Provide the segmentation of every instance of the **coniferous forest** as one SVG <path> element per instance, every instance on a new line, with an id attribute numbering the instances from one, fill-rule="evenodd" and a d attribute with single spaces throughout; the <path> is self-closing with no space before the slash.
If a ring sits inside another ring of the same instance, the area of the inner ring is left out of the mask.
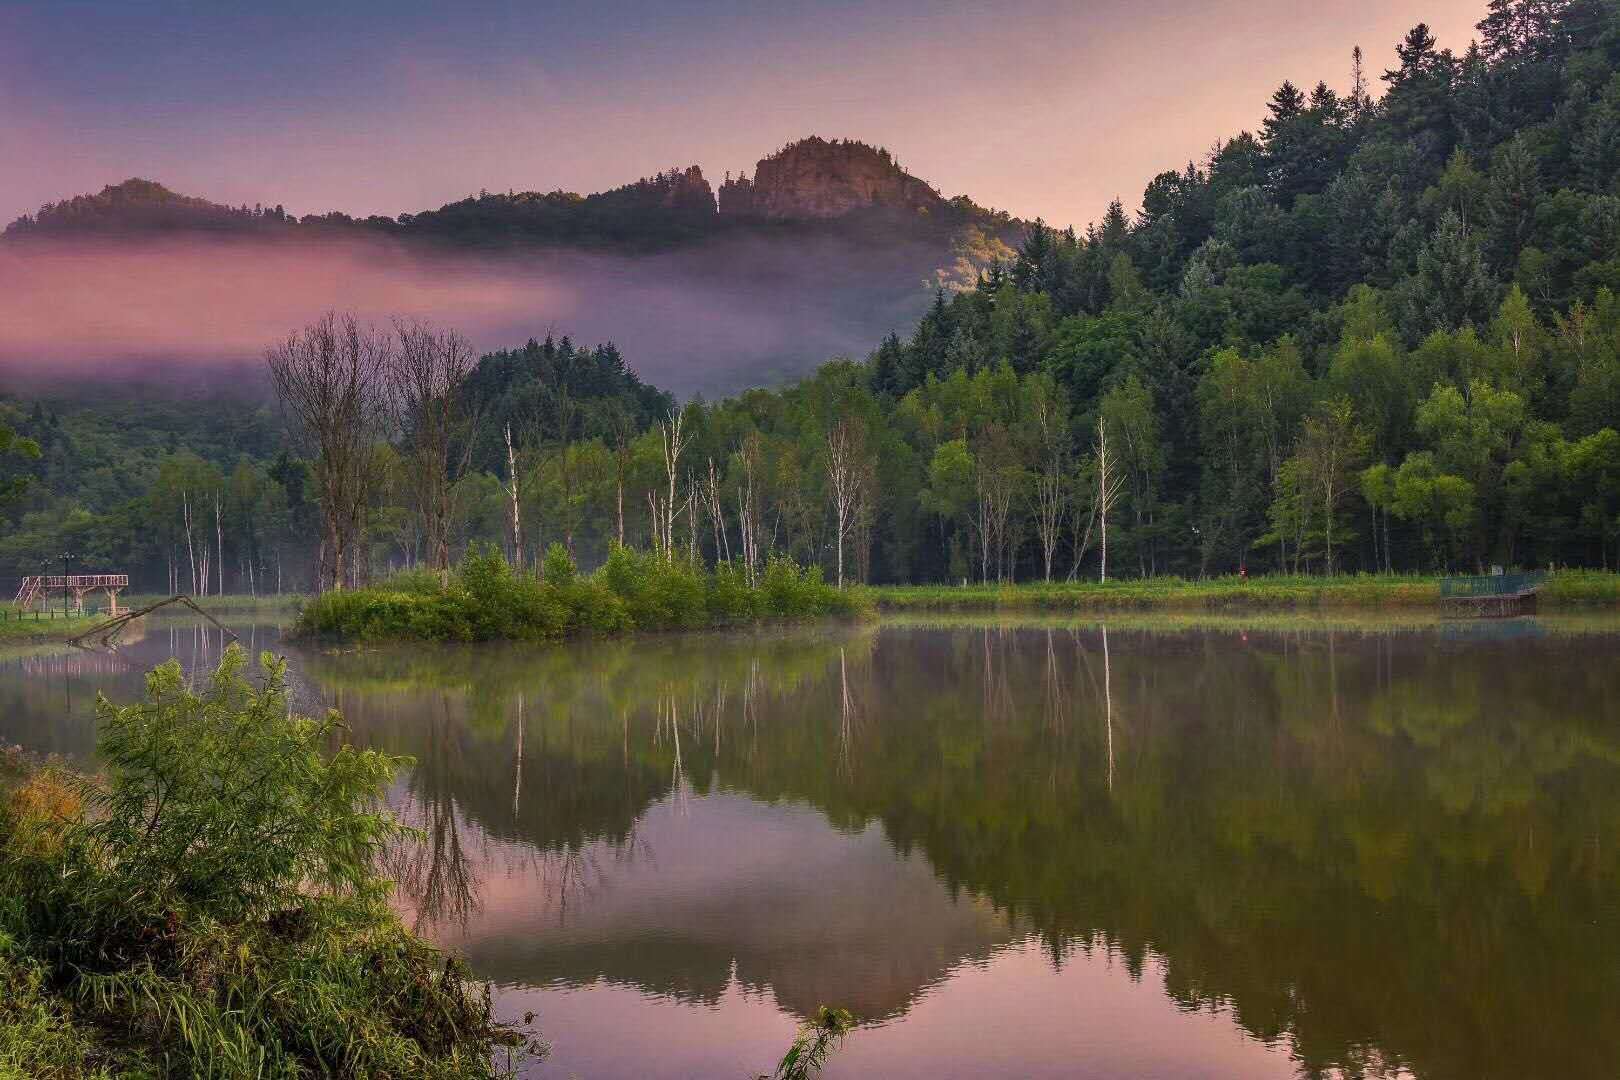
<path id="1" fill-rule="evenodd" d="M 1620 6 L 1606 0 L 1493 0 L 1466 50 L 1444 49 L 1421 23 L 1399 42 L 1395 67 L 1371 72 L 1347 43 L 1345 70 L 1281 86 L 1261 105 L 1257 129 L 1220 138 L 1208 156 L 1154 176 L 1132 214 L 1117 200 L 1085 231 L 1030 225 L 1016 254 L 986 266 L 974 288 L 939 292 L 919 323 L 884 337 L 865 358 L 836 358 L 794 384 L 681 405 L 634 375 L 636 357 L 555 337 L 483 356 L 454 390 L 458 417 L 449 449 L 452 549 L 489 541 L 529 564 L 558 542 L 585 568 L 601 563 L 614 543 L 669 546 L 714 561 L 789 556 L 848 579 L 887 583 L 1095 578 L 1106 554 L 1109 577 L 1530 567 L 1618 565 L 1620 548 Z M 34 573 L 66 551 L 82 564 L 126 567 L 147 590 L 293 592 L 315 583 L 319 503 L 312 449 L 289 438 L 275 404 L 183 403 L 116 417 L 85 401 L 0 401 L 0 423 L 40 449 L 3 458 L 7 493 L 0 574 Z M 404 415 L 377 430 L 355 580 L 432 562 L 414 472 L 422 430 Z"/>

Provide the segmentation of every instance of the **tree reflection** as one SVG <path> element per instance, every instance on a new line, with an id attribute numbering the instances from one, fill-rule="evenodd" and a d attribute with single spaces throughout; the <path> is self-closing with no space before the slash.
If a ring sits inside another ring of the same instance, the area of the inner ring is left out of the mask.
<path id="1" fill-rule="evenodd" d="M 535 883 L 560 908 L 596 902 L 612 858 L 633 857 L 636 832 L 653 804 L 732 790 L 768 804 L 809 804 L 844 831 L 877 824 L 898 853 L 922 852 L 942 882 L 1039 934 L 1055 963 L 1074 949 L 1101 949 L 1135 973 L 1157 956 L 1170 995 L 1187 1008 L 1227 1007 L 1257 1037 L 1290 1039 L 1305 1074 L 1379 1075 L 1401 1067 L 1432 1076 L 1599 1075 L 1620 1055 L 1620 1036 L 1604 1011 L 1620 991 L 1620 970 L 1593 958 L 1620 955 L 1620 929 L 1611 917 L 1620 891 L 1620 697 L 1613 689 L 1620 638 L 1463 640 L 1412 632 L 1147 632 L 1114 625 L 806 634 L 501 653 L 491 650 L 321 658 L 316 677 L 343 697 L 356 732 L 419 758 L 409 784 L 435 844 L 408 888 L 450 900 L 527 851 Z"/>

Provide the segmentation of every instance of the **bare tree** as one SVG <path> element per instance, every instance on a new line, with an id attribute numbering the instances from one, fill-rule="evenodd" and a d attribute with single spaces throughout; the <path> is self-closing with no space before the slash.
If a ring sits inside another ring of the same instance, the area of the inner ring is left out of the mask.
<path id="1" fill-rule="evenodd" d="M 739 508 L 739 525 L 743 557 L 749 582 L 753 585 L 760 561 L 759 554 L 760 512 L 755 481 L 756 472 L 763 467 L 763 441 L 758 431 L 752 431 L 744 438 L 738 457 L 741 463 L 744 479 L 738 490 Z"/>
<path id="2" fill-rule="evenodd" d="M 857 523 L 863 506 L 871 473 L 867 465 L 867 441 L 864 422 L 855 417 L 843 416 L 833 425 L 826 436 L 826 462 L 835 522 L 836 562 L 837 585 L 841 589 L 844 585 L 844 553 L 846 540 Z"/>
<path id="3" fill-rule="evenodd" d="M 455 486 L 470 462 L 477 420 L 466 393 L 466 382 L 476 364 L 476 355 L 467 339 L 455 330 L 439 330 L 427 322 L 400 320 L 395 322 L 395 340 L 387 370 L 392 400 L 403 436 L 407 473 L 423 526 L 430 566 L 444 576 L 450 565 L 450 536 Z"/>
<path id="4" fill-rule="evenodd" d="M 1108 513 L 1118 499 L 1124 479 L 1108 441 L 1105 418 L 1099 417 L 1096 456 L 1097 491 L 1095 503 L 1100 525 L 1100 555 L 1101 561 L 1100 580 L 1106 583 L 1108 558 Z"/>
<path id="5" fill-rule="evenodd" d="M 1069 432 L 1066 416 L 1066 402 L 1055 396 L 1043 396 L 1035 402 L 1035 421 L 1040 461 L 1034 485 L 1037 533 L 1041 542 L 1045 582 L 1050 583 L 1059 539 L 1066 516 L 1068 487 L 1066 481 L 1066 470 L 1069 445 Z"/>
<path id="6" fill-rule="evenodd" d="M 981 577 L 988 583 L 993 556 L 998 581 L 1009 577 L 1011 556 L 1008 525 L 1016 495 L 1026 476 L 1017 449 L 1005 427 L 993 423 L 987 426 L 976 441 L 974 459 L 981 534 Z"/>
<path id="7" fill-rule="evenodd" d="M 680 458 L 690 438 L 684 431 L 684 410 L 673 410 L 667 422 L 660 422 L 659 426 L 668 481 L 668 497 L 662 508 L 664 519 L 662 523 L 663 535 L 661 547 L 667 557 L 674 558 L 674 526 L 676 515 L 676 497 Z M 655 519 L 655 528 L 659 525 Z"/>
<path id="8" fill-rule="evenodd" d="M 523 546 L 520 503 L 520 477 L 516 453 L 512 437 L 511 426 L 509 422 L 504 427 L 508 474 L 507 492 L 509 497 L 513 563 L 518 566 L 523 566 Z"/>
<path id="9" fill-rule="evenodd" d="M 723 504 L 721 496 L 720 483 L 713 456 L 708 459 L 707 475 L 703 490 L 704 499 L 714 535 L 715 553 L 716 561 L 730 562 L 729 536 L 726 530 Z"/>
<path id="10" fill-rule="evenodd" d="M 613 399 L 606 407 L 605 421 L 612 440 L 615 463 L 617 542 L 621 548 L 625 543 L 625 526 L 624 499 L 627 476 L 632 458 L 632 449 L 637 432 L 634 418 L 619 400 Z"/>
<path id="11" fill-rule="evenodd" d="M 224 591 L 225 563 L 223 555 L 223 534 L 221 510 L 221 493 L 217 487 L 213 495 L 216 530 L 217 572 L 216 595 L 222 596 Z"/>
<path id="12" fill-rule="evenodd" d="M 354 316 L 328 313 L 266 353 L 273 384 L 293 427 L 314 457 L 313 473 L 323 517 L 319 588 L 341 589 L 359 539 L 378 460 L 372 449 L 385 424 L 384 377 L 390 353 L 389 337 L 368 327 L 362 328 Z"/>

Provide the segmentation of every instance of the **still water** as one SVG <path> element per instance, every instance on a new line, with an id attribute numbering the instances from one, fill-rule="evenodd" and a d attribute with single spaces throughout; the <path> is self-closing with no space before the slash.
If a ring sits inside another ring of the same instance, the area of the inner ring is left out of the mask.
<path id="1" fill-rule="evenodd" d="M 414 757 L 391 799 L 429 840 L 393 856 L 404 916 L 495 983 L 504 1015 L 533 1011 L 554 1052 L 528 1070 L 534 1077 L 749 1077 L 769 1071 L 802 1018 L 823 1003 L 847 1007 L 864 1022 L 834 1058 L 826 1077 L 1615 1077 L 1620 1065 L 1620 622 L 1509 621 L 1459 626 L 1184 625 L 1113 620 L 1108 624 L 905 624 L 659 638 L 555 647 L 394 648 L 328 654 L 291 649 L 303 702 L 340 707 L 359 741 Z M 94 690 L 127 700 L 140 692 L 140 669 L 171 655 L 202 668 L 219 652 L 218 632 L 158 620 L 119 657 L 59 653 L 0 658 L 0 740 L 75 756 L 92 746 Z M 281 649 L 274 626 L 236 627 L 246 643 Z"/>

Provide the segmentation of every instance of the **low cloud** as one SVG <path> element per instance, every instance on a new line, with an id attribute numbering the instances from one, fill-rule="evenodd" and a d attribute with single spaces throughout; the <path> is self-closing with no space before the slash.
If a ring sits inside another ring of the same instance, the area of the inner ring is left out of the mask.
<path id="1" fill-rule="evenodd" d="M 905 331 L 928 303 L 922 283 L 934 256 L 925 247 L 868 250 L 834 238 L 730 237 L 663 253 L 630 257 L 558 248 L 493 253 L 438 251 L 377 239 L 282 240 L 169 238 L 114 241 L 46 240 L 0 243 L 0 377 L 8 387 L 71 384 L 92 377 L 187 385 L 256 366 L 266 347 L 331 307 L 381 323 L 394 314 L 424 317 L 463 330 L 481 350 L 515 346 L 553 331 L 589 345 L 612 339 L 645 379 L 684 395 L 722 393 L 781 382 L 835 355 L 863 355 L 890 329 Z"/>

